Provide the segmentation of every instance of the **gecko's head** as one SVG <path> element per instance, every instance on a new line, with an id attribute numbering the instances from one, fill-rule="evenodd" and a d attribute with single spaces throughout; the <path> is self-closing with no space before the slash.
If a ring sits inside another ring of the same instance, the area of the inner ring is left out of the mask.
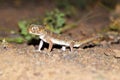
<path id="1" fill-rule="evenodd" d="M 39 35 L 45 35 L 46 34 L 45 27 L 41 25 L 39 25 L 31 24 L 28 29 L 28 31 L 30 34 Z"/>

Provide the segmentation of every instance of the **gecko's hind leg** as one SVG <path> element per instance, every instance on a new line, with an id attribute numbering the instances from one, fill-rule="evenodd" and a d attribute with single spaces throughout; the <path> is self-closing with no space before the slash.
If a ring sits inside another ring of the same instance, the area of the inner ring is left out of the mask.
<path id="1" fill-rule="evenodd" d="M 62 46 L 62 50 L 65 51 L 66 50 L 66 46 Z"/>

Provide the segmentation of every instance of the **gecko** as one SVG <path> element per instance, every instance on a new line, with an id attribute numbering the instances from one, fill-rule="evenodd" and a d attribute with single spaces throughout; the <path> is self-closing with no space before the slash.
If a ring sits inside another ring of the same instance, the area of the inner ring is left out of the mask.
<path id="1" fill-rule="evenodd" d="M 40 39 L 41 39 L 39 44 L 38 51 L 41 51 L 41 49 L 43 45 L 44 41 L 45 42 L 49 44 L 48 51 L 49 53 L 52 49 L 53 45 L 57 44 L 58 45 L 62 46 L 62 50 L 65 51 L 66 49 L 66 47 L 70 47 L 70 51 L 73 52 L 73 48 L 76 47 L 80 47 L 82 45 L 92 41 L 98 38 L 100 36 L 96 36 L 82 41 L 76 41 L 66 37 L 59 34 L 58 34 L 51 32 L 44 27 L 46 26 L 40 25 L 32 24 L 28 27 L 28 31 L 30 34 L 37 35 L 38 35 Z"/>

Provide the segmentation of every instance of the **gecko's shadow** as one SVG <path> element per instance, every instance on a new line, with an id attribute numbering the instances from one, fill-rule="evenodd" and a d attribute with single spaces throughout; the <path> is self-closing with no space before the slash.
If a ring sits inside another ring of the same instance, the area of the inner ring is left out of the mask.
<path id="1" fill-rule="evenodd" d="M 89 44 L 82 46 L 83 49 L 92 48 L 99 45 L 94 44 L 90 43 L 92 44 Z"/>
<path id="2" fill-rule="evenodd" d="M 35 38 L 31 39 L 30 42 L 29 40 L 27 44 L 30 45 L 34 45 L 34 46 L 39 44 L 40 40 L 38 39 L 33 39 Z"/>
<path id="3" fill-rule="evenodd" d="M 26 44 L 35 46 L 36 50 L 37 49 L 40 42 L 40 39 L 36 40 L 38 39 L 33 39 L 31 40 Z M 45 42 L 44 42 L 42 47 L 42 51 L 44 48 L 48 48 L 49 46 L 49 44 Z M 63 47 L 59 45 L 53 45 L 53 47 L 57 49 L 61 49 Z"/>

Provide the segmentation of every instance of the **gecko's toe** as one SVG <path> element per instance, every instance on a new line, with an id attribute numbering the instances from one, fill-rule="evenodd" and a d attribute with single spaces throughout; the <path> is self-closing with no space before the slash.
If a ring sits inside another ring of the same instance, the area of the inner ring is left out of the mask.
<path id="1" fill-rule="evenodd" d="M 33 52 L 43 52 L 40 50 L 33 50 Z"/>

